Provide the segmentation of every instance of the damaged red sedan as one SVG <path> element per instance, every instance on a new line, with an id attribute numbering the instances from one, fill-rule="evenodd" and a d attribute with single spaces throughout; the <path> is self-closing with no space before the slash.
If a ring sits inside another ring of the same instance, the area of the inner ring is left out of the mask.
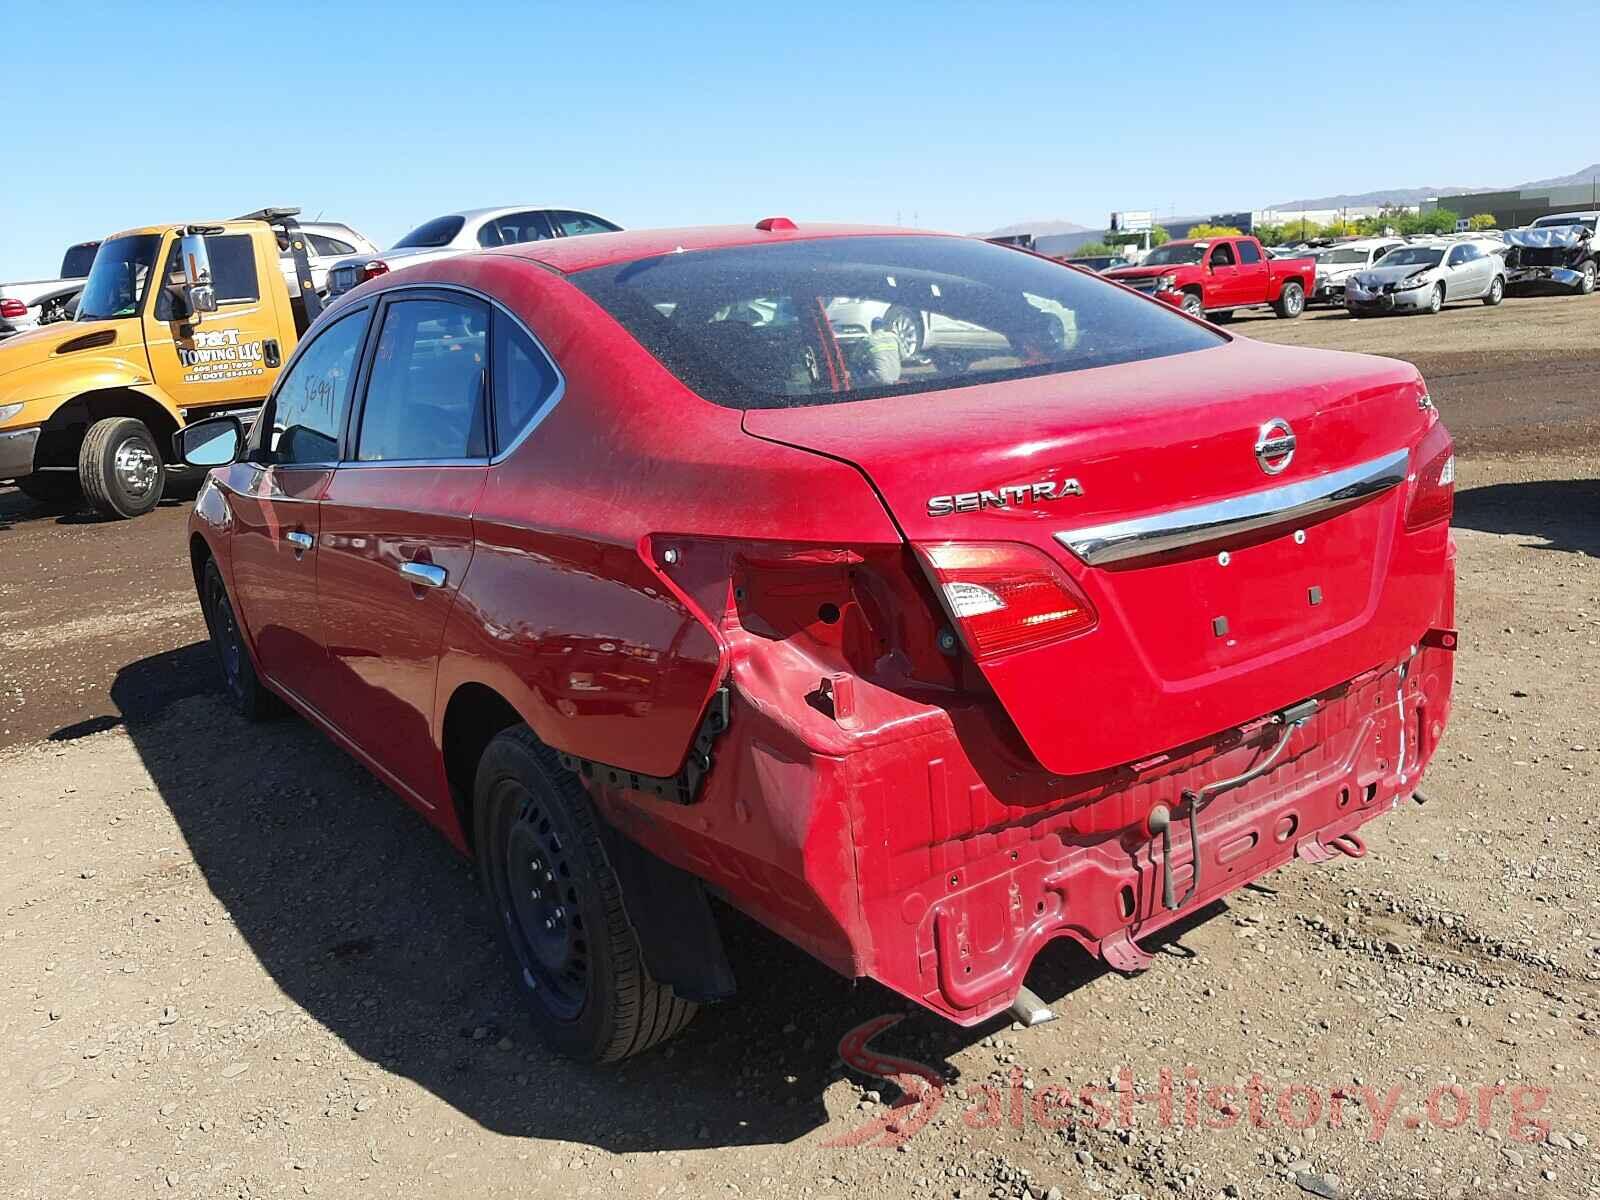
<path id="1" fill-rule="evenodd" d="M 1066 937 L 1124 972 L 1147 966 L 1140 939 L 1285 862 L 1362 853 L 1359 826 L 1412 796 L 1446 726 L 1453 672 L 1453 444 L 1415 369 L 1395 360 L 1257 344 L 1048 259 L 970 239 L 882 229 L 802 226 L 778 217 L 747 227 L 600 234 L 461 256 L 384 276 L 340 298 L 301 343 L 251 428 L 221 417 L 179 434 L 188 462 L 213 467 L 190 520 L 194 577 L 234 704 L 254 718 L 286 703 L 351 752 L 479 864 L 487 901 L 538 1029 L 561 1052 L 604 1061 L 647 1049 L 735 987 L 709 899 L 733 904 L 849 978 L 867 977 L 964 1026 L 1033 1002 L 1023 978 L 1042 947 Z"/>

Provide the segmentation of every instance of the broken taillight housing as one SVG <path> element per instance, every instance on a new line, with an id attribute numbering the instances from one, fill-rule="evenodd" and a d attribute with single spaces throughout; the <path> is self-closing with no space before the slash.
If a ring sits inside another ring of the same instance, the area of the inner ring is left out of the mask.
<path id="1" fill-rule="evenodd" d="M 1013 543 L 943 543 L 917 545 L 916 551 L 936 591 L 973 657 L 979 661 L 1034 648 L 1086 632 L 1097 624 L 1097 614 L 1086 596 L 1044 553 L 1032 547 Z"/>
<path id="2" fill-rule="evenodd" d="M 1434 424 L 1424 437 L 1416 454 L 1417 466 L 1406 510 L 1405 524 L 1408 530 L 1414 530 L 1449 519 L 1452 514 L 1455 485 L 1455 462 L 1453 441 L 1443 423 Z"/>
<path id="3" fill-rule="evenodd" d="M 374 259 L 362 264 L 358 270 L 357 275 L 357 283 L 362 283 L 390 272 L 390 267 L 384 260 Z"/>

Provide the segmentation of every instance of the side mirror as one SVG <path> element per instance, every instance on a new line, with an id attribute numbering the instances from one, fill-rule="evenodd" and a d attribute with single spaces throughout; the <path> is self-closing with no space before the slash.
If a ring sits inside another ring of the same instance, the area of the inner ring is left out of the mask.
<path id="1" fill-rule="evenodd" d="M 199 421 L 180 429 L 174 436 L 174 448 L 178 457 L 187 465 L 206 468 L 221 466 L 237 461 L 243 448 L 244 433 L 241 421 L 233 415 L 224 415 Z"/>
<path id="2" fill-rule="evenodd" d="M 183 237 L 179 246 L 183 262 L 186 282 L 184 293 L 191 313 L 216 312 L 217 305 L 207 247 L 203 236 L 192 234 Z"/>

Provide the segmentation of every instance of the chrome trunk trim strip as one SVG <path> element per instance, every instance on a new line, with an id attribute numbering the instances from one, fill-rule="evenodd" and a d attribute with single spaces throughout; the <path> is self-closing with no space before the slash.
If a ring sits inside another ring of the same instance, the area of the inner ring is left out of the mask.
<path id="1" fill-rule="evenodd" d="M 1296 520 L 1336 507 L 1365 499 L 1399 485 L 1406 477 L 1410 454 L 1404 449 L 1350 467 L 1301 481 L 1209 503 L 1055 534 L 1055 539 L 1086 564 L 1098 566 L 1153 556 Z"/>

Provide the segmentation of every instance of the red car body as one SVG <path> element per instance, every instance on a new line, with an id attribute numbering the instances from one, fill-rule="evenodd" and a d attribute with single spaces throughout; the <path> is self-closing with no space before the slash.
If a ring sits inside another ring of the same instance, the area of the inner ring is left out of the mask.
<path id="1" fill-rule="evenodd" d="M 1255 237 L 1242 236 L 1170 241 L 1157 248 L 1143 264 L 1106 271 L 1103 276 L 1196 314 L 1227 314 L 1237 309 L 1271 306 L 1277 308 L 1282 316 L 1299 316 L 1315 277 L 1315 262 L 1312 258 L 1273 259 Z M 1183 254 L 1186 249 L 1197 252 L 1193 262 L 1165 261 Z"/>
<path id="2" fill-rule="evenodd" d="M 240 461 L 213 471 L 191 517 L 191 554 L 219 566 L 261 680 L 350 751 L 464 851 L 471 852 L 472 771 L 489 733 L 518 720 L 583 777 L 596 808 L 617 831 L 850 978 L 869 977 L 962 1025 L 1006 1009 L 1040 947 L 1064 937 L 1126 970 L 1145 964 L 1135 940 L 1297 856 L 1315 861 L 1357 846 L 1352 832 L 1413 794 L 1449 717 L 1453 644 L 1452 444 L 1414 368 L 1395 361 L 1240 341 L 1167 313 L 1211 340 L 1200 351 L 1086 369 L 820 405 L 738 410 L 694 392 L 575 282 L 592 270 L 673 262 L 675 254 L 906 234 L 860 228 L 788 229 L 775 227 L 612 233 L 454 258 L 382 277 L 339 300 L 310 335 L 400 289 L 463 288 L 523 322 L 559 366 L 564 389 L 529 437 L 489 461 L 447 465 L 338 462 L 311 470 Z M 965 596 L 1046 592 L 1038 622 L 1067 622 L 1053 641 L 955 616 Z M 1202 790 L 1258 767 L 1272 753 L 1273 768 L 1201 806 Z M 408 562 L 443 568 L 446 585 L 421 589 L 399 571 Z M 1181 909 L 1163 899 L 1199 882 Z"/>

